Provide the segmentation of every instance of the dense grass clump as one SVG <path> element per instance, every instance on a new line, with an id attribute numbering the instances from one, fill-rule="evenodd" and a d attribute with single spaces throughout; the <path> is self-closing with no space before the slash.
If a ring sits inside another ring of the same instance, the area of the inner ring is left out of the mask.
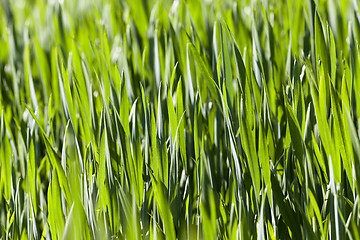
<path id="1" fill-rule="evenodd" d="M 264 1 L 136 0 L 2 0 L 0 6 L 0 239 L 192 239 L 359 239 L 360 221 L 360 126 L 360 13 L 357 1 L 345 0 Z"/>

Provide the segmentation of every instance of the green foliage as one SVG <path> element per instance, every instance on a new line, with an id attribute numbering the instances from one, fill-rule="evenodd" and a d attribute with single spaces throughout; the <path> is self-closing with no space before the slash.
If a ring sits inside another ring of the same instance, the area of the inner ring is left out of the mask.
<path id="1" fill-rule="evenodd" d="M 76 1 L 38 0 L 2 0 L 0 7 L 0 239 L 105 239 L 183 239 L 359 239 L 360 137 L 360 9 L 357 1 L 313 0 L 300 1 L 218 0 L 167 1 L 163 0 L 80 0 Z"/>

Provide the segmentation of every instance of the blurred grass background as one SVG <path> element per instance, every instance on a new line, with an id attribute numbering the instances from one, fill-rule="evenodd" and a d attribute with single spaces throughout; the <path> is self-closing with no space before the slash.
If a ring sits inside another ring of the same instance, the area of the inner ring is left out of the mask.
<path id="1" fill-rule="evenodd" d="M 359 5 L 357 1 L 313 0 L 298 1 L 158 0 L 58 0 L 2 0 L 0 7 L 0 209 L 0 239 L 176 239 L 359 239 L 360 146 L 359 141 L 360 93 L 359 51 L 360 31 Z"/>

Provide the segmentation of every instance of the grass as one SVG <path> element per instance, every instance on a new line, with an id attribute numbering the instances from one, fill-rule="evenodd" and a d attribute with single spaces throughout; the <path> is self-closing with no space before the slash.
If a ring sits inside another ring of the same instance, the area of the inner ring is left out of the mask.
<path id="1" fill-rule="evenodd" d="M 234 1 L 96 0 L 85 1 L 3 0 L 0 5 L 0 221 L 0 239 L 105 239 L 218 239 L 359 239 L 360 136 L 360 15 L 358 2 L 349 0 L 261 1 Z"/>

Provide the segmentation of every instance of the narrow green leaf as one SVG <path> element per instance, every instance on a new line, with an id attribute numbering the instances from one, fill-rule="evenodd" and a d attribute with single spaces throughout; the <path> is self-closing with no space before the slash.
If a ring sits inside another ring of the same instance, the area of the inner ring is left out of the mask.
<path id="1" fill-rule="evenodd" d="M 34 146 L 34 142 L 35 141 L 31 140 L 30 145 L 28 156 L 27 167 L 28 165 L 27 171 L 28 169 L 28 179 L 29 189 L 31 196 L 32 203 L 34 208 L 34 212 L 36 216 L 37 214 L 37 193 L 36 188 L 37 176 L 35 154 Z"/>
<path id="2" fill-rule="evenodd" d="M 270 161 L 269 157 L 268 148 L 266 140 L 266 136 L 261 122 L 259 125 L 259 147 L 258 154 L 261 164 L 261 168 L 266 187 L 266 189 L 271 206 L 272 204 L 272 196 L 268 193 L 271 193 L 271 176 Z"/>
<path id="3" fill-rule="evenodd" d="M 174 225 L 173 216 L 171 213 L 169 203 L 167 198 L 166 195 L 165 187 L 164 186 L 161 182 L 157 181 L 155 177 L 151 171 L 150 170 L 151 175 L 150 173 L 151 178 L 154 188 L 154 196 L 158 206 L 159 212 L 164 224 L 165 229 L 164 230 L 166 238 L 167 239 L 174 239 L 176 238 Z"/>
<path id="4" fill-rule="evenodd" d="M 170 91 L 168 88 L 167 99 L 168 115 L 169 119 L 171 134 L 173 142 L 175 142 L 176 131 L 177 127 L 177 116 L 175 113 L 175 109 L 174 105 Z"/>
<path id="5" fill-rule="evenodd" d="M 316 10 L 315 17 L 315 42 L 316 56 L 317 64 L 321 59 L 321 64 L 323 65 L 325 73 L 326 72 L 331 72 L 329 66 L 329 57 L 324 36 L 323 29 L 323 25 L 320 19 L 319 13 Z"/>
<path id="6" fill-rule="evenodd" d="M 342 157 L 342 161 L 348 177 L 351 188 L 354 190 L 353 182 L 352 163 L 352 158 L 351 160 L 350 155 L 348 152 L 348 148 L 344 147 L 347 145 L 351 145 L 351 142 L 346 142 L 346 134 L 342 117 L 340 105 L 340 99 L 333 85 L 331 83 L 331 100 L 334 119 L 333 118 L 334 130 L 334 144 L 340 151 Z M 337 149 L 334 150 L 337 151 Z"/>
<path id="7" fill-rule="evenodd" d="M 196 63 L 197 63 L 204 78 L 205 82 L 211 93 L 211 95 L 218 104 L 220 107 L 221 105 L 221 100 L 220 102 L 219 92 L 220 92 L 218 87 L 215 83 L 215 82 L 212 78 L 210 73 L 209 72 L 207 67 L 206 66 L 204 61 L 200 55 L 197 51 L 194 45 L 188 43 L 188 45 L 192 53 L 195 58 Z"/>
<path id="8" fill-rule="evenodd" d="M 178 141 L 180 146 L 181 158 L 186 172 L 187 170 L 187 160 L 186 149 L 185 132 L 184 134 L 185 128 L 185 121 L 180 119 L 182 118 L 184 114 L 183 97 L 182 84 L 182 80 L 180 79 L 178 83 L 177 90 L 177 94 L 176 111 L 178 123 Z"/>

